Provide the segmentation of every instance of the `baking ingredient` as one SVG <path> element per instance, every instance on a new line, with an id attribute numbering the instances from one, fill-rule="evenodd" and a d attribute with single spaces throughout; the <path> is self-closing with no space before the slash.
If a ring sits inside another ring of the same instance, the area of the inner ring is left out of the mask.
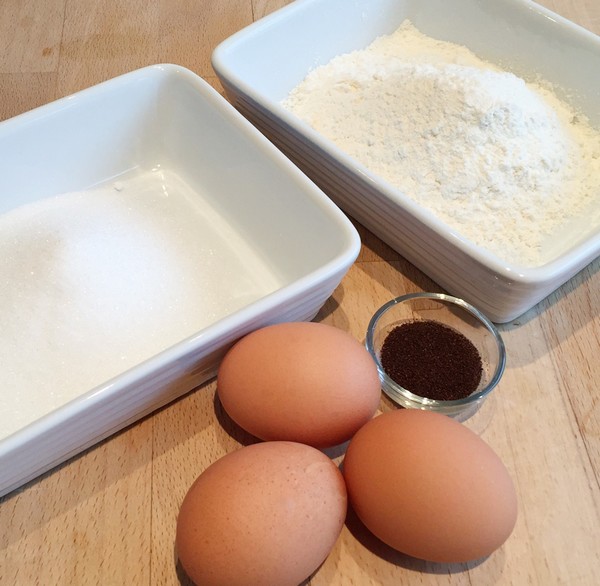
<path id="1" fill-rule="evenodd" d="M 477 390 L 483 371 L 481 358 L 477 349 L 469 339 L 457 330 L 434 320 L 416 320 L 406 322 L 393 328 L 385 338 L 381 350 L 380 360 L 386 374 L 404 388 L 419 396 L 437 400 L 457 400 L 468 396 Z"/>
<path id="2" fill-rule="evenodd" d="M 436 215 L 462 238 L 466 238 L 509 261 L 525 265 L 540 265 L 557 255 L 556 238 L 563 242 L 566 223 L 584 217 L 586 230 L 598 229 L 598 213 L 592 226 L 589 211 L 599 197 L 600 157 L 600 131 L 592 128 L 584 117 L 558 98 L 542 79 L 533 84 L 482 60 L 462 46 L 428 38 L 407 21 L 393 34 L 379 38 L 366 49 L 339 56 L 312 71 L 285 99 L 282 104 L 370 170 Z M 581 236 L 581 230 L 571 231 L 571 242 Z"/>
<path id="3" fill-rule="evenodd" d="M 280 287 L 280 281 L 232 226 L 211 206 L 209 198 L 195 191 L 176 174 L 164 170 L 153 172 L 133 172 L 87 191 L 66 193 L 31 203 L 0 215 L 0 373 L 0 439 L 5 436 L 211 324 L 221 318 Z M 222 286 L 235 274 L 235 286 Z"/>
<path id="4" fill-rule="evenodd" d="M 390 411 L 376 417 L 357 432 L 348 447 L 343 466 L 350 504 L 367 528 L 389 546 L 414 557 L 436 562 L 464 562 L 485 557 L 501 546 L 513 530 L 517 517 L 517 500 L 514 485 L 502 461 L 487 443 L 467 427 L 447 416 L 428 411 L 410 409 Z"/>
<path id="5" fill-rule="evenodd" d="M 201 586 L 297 586 L 319 567 L 331 551 L 342 528 L 346 516 L 347 498 L 343 477 L 334 463 L 320 451 L 305 445 L 291 442 L 265 442 L 244 447 L 221 458 L 206 469 L 190 488 L 181 506 L 177 523 L 176 543 L 179 560 L 191 579 Z"/>
<path id="6" fill-rule="evenodd" d="M 248 432 L 264 440 L 287 440 L 300 442 L 317 447 L 330 447 L 346 441 L 374 415 L 380 400 L 380 383 L 374 362 L 363 345 L 345 331 L 325 324 L 310 322 L 293 322 L 272 325 L 252 332 L 233 346 L 224 358 L 219 369 L 217 380 L 218 395 L 225 410 L 234 421 Z"/>

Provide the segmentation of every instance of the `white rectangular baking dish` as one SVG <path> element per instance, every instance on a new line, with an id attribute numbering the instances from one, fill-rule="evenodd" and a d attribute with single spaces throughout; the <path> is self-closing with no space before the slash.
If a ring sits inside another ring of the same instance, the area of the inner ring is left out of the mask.
<path id="1" fill-rule="evenodd" d="M 210 232 L 214 218 L 232 235 L 237 248 L 216 237 L 207 243 L 206 259 L 216 254 L 231 259 L 232 271 L 200 262 L 190 270 L 202 272 L 209 292 L 217 301 L 211 305 L 199 293 L 198 304 L 206 303 L 207 311 L 189 334 L 133 365 L 59 403 L 8 435 L 0 428 L 0 497 L 13 489 L 214 376 L 221 356 L 236 339 L 256 328 L 274 322 L 312 319 L 359 254 L 360 241 L 356 230 L 340 210 L 321 191 L 210 86 L 192 72 L 174 65 L 156 65 L 132 72 L 1 123 L 0 128 L 0 168 L 3 179 L 0 215 L 71 192 L 81 192 L 85 198 L 100 186 L 115 186 L 120 196 L 137 187 L 139 178 L 149 191 L 173 187 L 173 180 L 185 183 L 190 203 L 200 211 L 197 218 L 197 233 Z M 46 401 L 44 383 L 17 390 L 27 399 Z M 0 379 L 0 403 L 18 405 L 7 393 Z M 73 366 L 86 352 L 85 342 L 80 353 L 64 356 Z M 119 252 L 108 246 L 108 264 L 118 261 Z M 11 345 L 5 328 L 0 328 L 0 344 Z M 257 258 L 263 270 L 257 277 L 253 270 Z M 5 275 L 0 274 L 6 293 L 11 291 Z M 4 411 L 1 417 L 7 427 L 11 413 Z M 108 289 L 117 283 L 100 283 Z M 173 319 L 186 318 L 175 311 Z M 111 344 L 110 332 L 104 343 Z"/>
<path id="2" fill-rule="evenodd" d="M 494 255 L 468 241 L 400 191 L 389 185 L 281 106 L 280 102 L 312 69 L 327 62 L 336 55 L 364 48 L 379 36 L 393 32 L 407 18 L 420 30 L 433 37 L 467 46 L 479 56 L 529 80 L 538 75 L 557 85 L 558 93 L 587 115 L 592 123 L 600 128 L 600 77 L 597 70 L 600 59 L 600 38 L 529 0 L 324 0 L 299 0 L 240 31 L 219 45 L 213 53 L 213 65 L 231 102 L 309 175 L 337 204 L 417 266 L 449 292 L 472 303 L 496 322 L 507 322 L 519 316 L 564 283 L 600 254 L 600 200 L 582 221 L 566 227 L 547 242 L 560 251 L 554 260 L 540 266 L 528 268 Z"/>

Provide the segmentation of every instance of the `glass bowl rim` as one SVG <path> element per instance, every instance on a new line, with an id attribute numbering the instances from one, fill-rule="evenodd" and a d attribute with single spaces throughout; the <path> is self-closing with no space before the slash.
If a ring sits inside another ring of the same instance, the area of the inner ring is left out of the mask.
<path id="1" fill-rule="evenodd" d="M 398 397 L 420 405 L 425 408 L 440 407 L 454 407 L 467 406 L 483 399 L 495 388 L 503 375 L 506 363 L 506 349 L 500 333 L 494 324 L 480 311 L 464 300 L 447 294 L 422 292 L 403 295 L 390 300 L 379 308 L 372 317 L 368 325 L 365 342 L 365 346 L 375 362 L 382 384 L 382 389 L 394 402 L 398 402 Z M 452 400 L 436 400 L 414 394 L 400 385 L 386 374 L 374 348 L 374 335 L 375 329 L 381 317 L 390 309 L 398 304 L 417 298 L 425 298 L 437 300 L 458 306 L 472 315 L 491 333 L 498 349 L 498 363 L 490 382 L 482 389 L 464 398 Z"/>

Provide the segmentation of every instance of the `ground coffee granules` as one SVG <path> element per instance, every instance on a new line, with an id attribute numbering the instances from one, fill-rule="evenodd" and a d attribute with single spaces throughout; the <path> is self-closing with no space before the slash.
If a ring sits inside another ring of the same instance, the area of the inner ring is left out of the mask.
<path id="1" fill-rule="evenodd" d="M 407 322 L 394 328 L 385 338 L 381 351 L 381 363 L 387 375 L 404 388 L 419 396 L 437 400 L 457 400 L 468 396 L 476 390 L 480 382 L 483 370 L 480 354 L 473 344 L 461 333 L 441 323 L 431 320 L 418 320 Z"/>

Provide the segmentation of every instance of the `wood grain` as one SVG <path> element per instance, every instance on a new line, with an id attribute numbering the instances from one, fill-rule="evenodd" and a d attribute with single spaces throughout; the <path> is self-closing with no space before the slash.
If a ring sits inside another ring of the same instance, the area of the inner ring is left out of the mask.
<path id="1" fill-rule="evenodd" d="M 488 585 L 595 586 L 600 580 L 600 401 L 597 385 L 600 380 L 600 263 L 598 259 L 531 311 L 500 328 L 509 354 L 506 374 L 486 408 L 469 423 L 500 455 L 516 482 L 520 506 L 519 521 L 508 543 L 483 562 L 447 566 L 413 560 L 380 544 L 351 513 L 333 552 L 309 582 L 314 586 Z M 0 500 L 0 585 L 173 585 L 190 583 L 177 563 L 173 537 L 179 503 L 196 476 L 218 457 L 254 440 L 228 420 L 216 399 L 212 381 Z M 213 46 L 242 27 L 289 3 L 281 0 L 1 0 L 0 5 L 0 119 L 5 119 L 119 74 L 151 63 L 174 62 L 190 68 L 220 88 L 209 63 Z M 357 223 L 363 242 L 359 258 L 316 319 L 343 328 L 362 341 L 371 313 L 389 298 L 411 291 L 437 291 L 441 288 Z M 596 0 L 544 0 L 543 5 L 600 34 L 600 3 Z M 382 409 L 392 408 L 383 399 Z"/>

